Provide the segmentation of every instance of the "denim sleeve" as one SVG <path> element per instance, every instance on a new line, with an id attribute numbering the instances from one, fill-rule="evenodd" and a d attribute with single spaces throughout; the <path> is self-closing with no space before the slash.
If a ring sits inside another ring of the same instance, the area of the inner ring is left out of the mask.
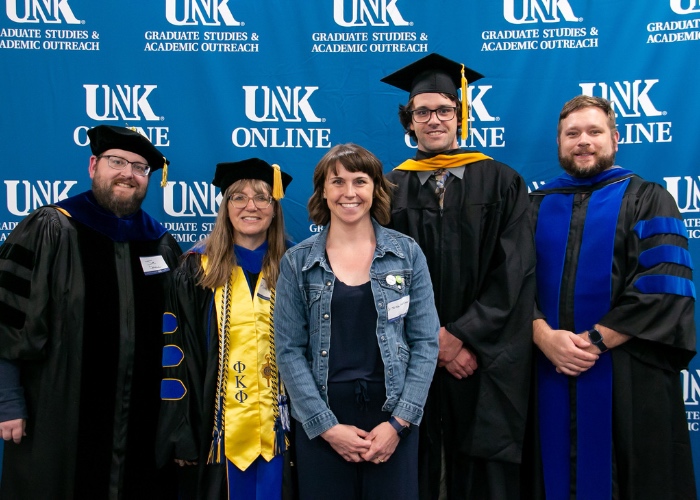
<path id="1" fill-rule="evenodd" d="M 409 253 L 412 257 L 413 276 L 410 291 L 410 306 L 405 319 L 405 338 L 410 351 L 410 356 L 403 390 L 398 402 L 393 411 L 393 415 L 408 421 L 415 425 L 419 424 L 422 417 L 424 406 L 437 362 L 438 352 L 438 338 L 440 323 L 435 306 L 433 290 L 425 256 L 416 243 L 412 243 Z"/>
<path id="2" fill-rule="evenodd" d="M 23 389 L 20 384 L 19 368 L 16 363 L 5 359 L 0 359 L 0 422 L 23 418 L 27 419 L 27 412 Z"/>
<path id="3" fill-rule="evenodd" d="M 282 261 L 280 267 L 280 275 L 276 285 L 274 319 L 275 343 L 278 367 L 282 381 L 290 398 L 290 405 L 293 417 L 300 421 L 310 440 L 339 423 L 337 419 L 322 398 L 311 370 L 307 356 L 312 359 L 316 353 L 309 353 L 309 324 L 308 311 L 299 285 L 300 280 L 287 252 Z"/>

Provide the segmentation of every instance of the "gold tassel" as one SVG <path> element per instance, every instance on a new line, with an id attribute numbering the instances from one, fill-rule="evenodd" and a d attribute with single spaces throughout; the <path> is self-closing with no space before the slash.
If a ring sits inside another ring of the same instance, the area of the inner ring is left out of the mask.
<path id="1" fill-rule="evenodd" d="M 164 164 L 162 170 L 162 179 L 160 184 L 161 188 L 163 188 L 167 186 L 168 165 L 167 162 L 166 158 L 164 156 L 163 161 L 164 159 Z"/>
<path id="2" fill-rule="evenodd" d="M 284 197 L 284 193 L 282 183 L 281 169 L 278 164 L 273 164 L 272 166 L 274 170 L 273 177 L 272 195 L 275 200 L 279 200 Z"/>
<path id="3" fill-rule="evenodd" d="M 465 71 L 463 63 L 461 69 L 461 91 L 462 103 L 461 101 L 462 111 L 461 138 L 464 142 L 468 135 L 468 123 L 469 115 L 468 96 L 467 92 L 468 88 L 468 84 L 467 80 L 465 76 Z"/>

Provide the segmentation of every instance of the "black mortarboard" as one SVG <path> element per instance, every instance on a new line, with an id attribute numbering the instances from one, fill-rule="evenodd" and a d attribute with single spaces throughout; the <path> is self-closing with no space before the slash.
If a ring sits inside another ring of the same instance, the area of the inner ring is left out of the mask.
<path id="1" fill-rule="evenodd" d="M 278 165 L 271 165 L 257 157 L 236 162 L 217 163 L 215 174 L 212 184 L 220 188 L 222 193 L 232 184 L 238 180 L 247 179 L 258 179 L 264 181 L 270 185 L 272 189 L 272 195 L 274 199 L 278 200 L 284 197 L 284 192 L 292 179 L 290 175 L 282 171 Z"/>
<path id="2" fill-rule="evenodd" d="M 468 83 L 482 79 L 483 75 L 461 64 L 446 58 L 436 53 L 432 53 L 384 77 L 381 81 L 410 93 L 409 100 L 418 94 L 427 93 L 443 93 L 458 96 L 457 88 L 462 88 L 462 139 L 466 138 L 467 124 L 468 117 L 467 88 Z"/>
<path id="3" fill-rule="evenodd" d="M 90 141 L 90 147 L 93 154 L 97 156 L 110 149 L 119 149 L 131 152 L 139 155 L 143 157 L 151 168 L 152 172 L 164 168 L 161 186 L 164 187 L 167 180 L 167 166 L 170 162 L 164 156 L 145 136 L 129 128 L 106 125 L 100 125 L 86 131 Z"/>

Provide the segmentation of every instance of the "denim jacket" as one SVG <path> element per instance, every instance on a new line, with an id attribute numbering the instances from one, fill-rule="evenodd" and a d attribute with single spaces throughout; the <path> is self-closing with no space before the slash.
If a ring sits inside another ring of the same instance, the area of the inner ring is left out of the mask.
<path id="1" fill-rule="evenodd" d="M 372 220 L 377 243 L 370 270 L 371 287 L 378 316 L 376 334 L 384 367 L 386 399 L 382 409 L 417 426 L 420 422 L 437 360 L 439 324 L 429 272 L 424 254 L 414 240 L 395 231 L 383 227 Z M 339 423 L 328 405 L 327 384 L 330 356 L 343 354 L 330 352 L 331 306 L 335 277 L 326 256 L 327 228 L 288 250 L 282 260 L 275 294 L 274 325 L 278 367 L 291 401 L 292 415 L 301 423 L 309 438 L 313 438 Z M 408 295 L 409 310 L 402 315 L 400 305 Z"/>

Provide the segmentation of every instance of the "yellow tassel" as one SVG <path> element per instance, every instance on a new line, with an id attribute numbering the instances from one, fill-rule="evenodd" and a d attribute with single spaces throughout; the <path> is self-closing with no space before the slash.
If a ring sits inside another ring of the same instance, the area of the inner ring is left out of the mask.
<path id="1" fill-rule="evenodd" d="M 465 71 L 464 66 L 462 63 L 461 72 L 461 93 L 462 103 L 461 101 L 462 111 L 461 138 L 464 142 L 468 135 L 468 121 L 469 117 L 468 96 L 467 92 L 468 86 L 467 80 L 465 76 Z"/>
<path id="2" fill-rule="evenodd" d="M 164 164 L 162 170 L 162 179 L 160 184 L 161 188 L 163 188 L 167 186 L 168 165 L 165 157 L 162 159 L 164 160 Z"/>
<path id="3" fill-rule="evenodd" d="M 279 200 L 284 197 L 284 193 L 282 183 L 281 169 L 278 164 L 273 164 L 272 166 L 274 170 L 273 177 L 272 195 L 275 200 Z"/>

